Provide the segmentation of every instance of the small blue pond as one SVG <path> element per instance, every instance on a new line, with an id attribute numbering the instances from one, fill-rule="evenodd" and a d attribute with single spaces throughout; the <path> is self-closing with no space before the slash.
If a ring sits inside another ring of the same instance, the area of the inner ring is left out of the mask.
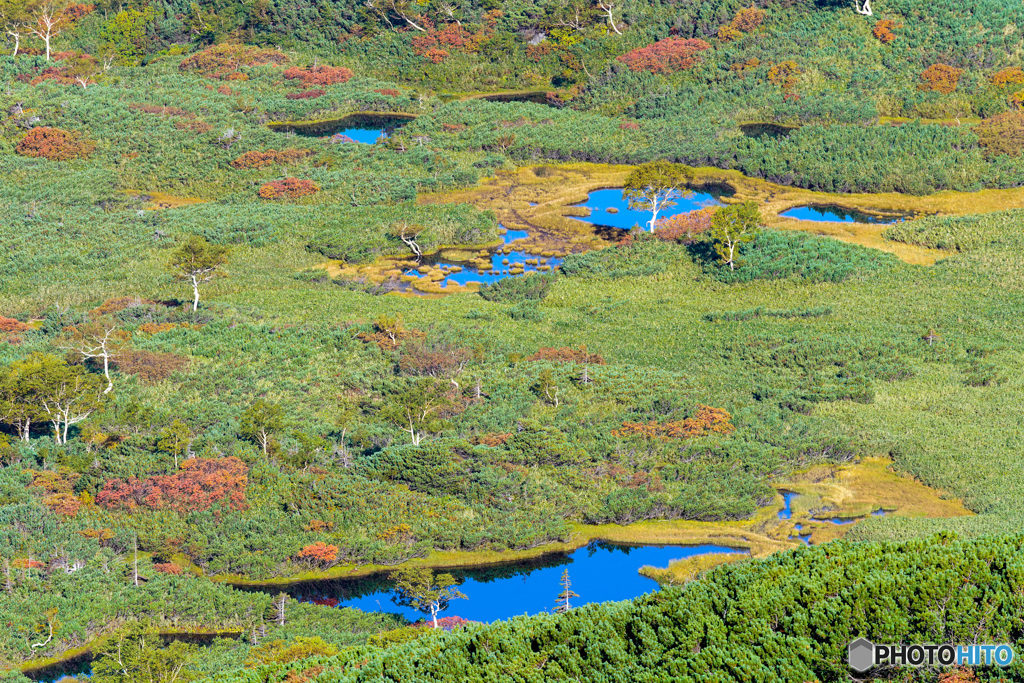
<path id="1" fill-rule="evenodd" d="M 874 216 L 857 211 L 836 206 L 804 206 L 790 209 L 780 214 L 781 217 L 791 218 L 801 220 L 820 222 L 862 223 L 877 224 L 892 224 L 902 220 L 907 217 L 904 215 Z"/>
<path id="2" fill-rule="evenodd" d="M 628 200 L 623 198 L 621 189 L 612 188 L 590 192 L 587 202 L 575 206 L 590 208 L 591 212 L 587 217 L 572 217 L 578 220 L 600 226 L 608 226 L 623 229 L 630 229 L 636 225 L 646 228 L 651 216 L 650 212 L 630 210 Z M 712 194 L 689 192 L 674 198 L 676 204 L 660 211 L 658 215 L 659 219 L 708 207 L 723 205 Z M 609 214 L 608 208 L 619 210 Z"/>
<path id="3" fill-rule="evenodd" d="M 521 615 L 551 612 L 561 591 L 560 578 L 563 570 L 568 569 L 573 591 L 579 594 L 573 605 L 630 599 L 658 589 L 657 582 L 640 575 L 637 570 L 646 565 L 665 567 L 673 560 L 713 553 L 745 554 L 746 551 L 715 545 L 685 546 L 626 546 L 597 542 L 569 554 L 558 554 L 527 562 L 476 568 L 452 573 L 461 583 L 458 588 L 469 599 L 453 601 L 445 616 L 456 615 L 472 621 L 489 622 Z M 397 605 L 392 601 L 391 584 L 384 576 L 349 581 L 311 582 L 286 589 L 295 599 L 343 607 L 354 607 L 362 610 L 401 613 L 412 621 L 421 618 L 421 613 Z"/>
<path id="4" fill-rule="evenodd" d="M 516 240 L 529 237 L 529 232 L 524 230 L 509 230 L 507 229 L 502 237 L 505 244 L 509 244 Z"/>
<path id="5" fill-rule="evenodd" d="M 790 519 L 792 516 L 792 512 L 791 508 L 792 500 L 796 498 L 798 494 L 794 492 L 786 491 L 780 491 L 784 500 L 784 505 L 783 509 L 779 511 L 778 516 L 779 519 Z"/>
<path id="6" fill-rule="evenodd" d="M 386 139 L 388 135 L 385 129 L 361 128 L 347 128 L 332 136 L 332 140 L 338 141 L 342 141 L 341 136 L 346 137 L 355 142 L 366 144 L 374 144 L 381 139 Z"/>

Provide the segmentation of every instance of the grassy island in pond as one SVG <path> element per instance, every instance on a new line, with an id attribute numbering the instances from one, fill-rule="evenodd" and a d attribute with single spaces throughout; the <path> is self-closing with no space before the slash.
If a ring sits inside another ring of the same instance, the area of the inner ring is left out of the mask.
<path id="1" fill-rule="evenodd" d="M 2 681 L 278 683 L 365 681 L 988 681 L 1021 679 L 1024 644 L 1019 623 L 1024 367 L 1024 8 L 1003 2 L 766 0 L 681 3 L 407 2 L 237 3 L 167 0 L 115 4 L 0 0 L 0 630 Z M 846 646 L 860 637 L 881 644 L 1010 644 L 1019 657 L 1009 666 L 849 668 Z"/>

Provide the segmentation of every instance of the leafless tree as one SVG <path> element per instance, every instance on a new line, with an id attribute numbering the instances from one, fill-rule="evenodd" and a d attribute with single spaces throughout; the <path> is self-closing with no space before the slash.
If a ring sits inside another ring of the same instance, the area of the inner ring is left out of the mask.
<path id="1" fill-rule="evenodd" d="M 601 9 L 607 16 L 610 27 L 617 35 L 621 35 L 621 32 L 617 26 L 614 17 L 614 10 L 618 8 L 618 3 L 614 0 L 598 0 L 598 4 Z"/>
<path id="2" fill-rule="evenodd" d="M 854 0 L 855 10 L 860 14 L 867 16 L 872 16 L 873 14 L 870 5 L 870 0 L 863 0 L 863 6 L 859 0 Z"/>
<path id="3" fill-rule="evenodd" d="M 66 25 L 66 16 L 67 5 L 54 2 L 46 2 L 39 7 L 35 22 L 30 28 L 31 33 L 44 41 L 46 50 L 46 60 L 50 61 L 51 51 L 51 40 L 62 32 Z"/>

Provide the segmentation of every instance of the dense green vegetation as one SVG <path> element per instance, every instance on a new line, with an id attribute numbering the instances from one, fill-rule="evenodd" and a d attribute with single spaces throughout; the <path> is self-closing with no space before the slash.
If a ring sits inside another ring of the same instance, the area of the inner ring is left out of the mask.
<path id="1" fill-rule="evenodd" d="M 889 0 L 868 19 L 840 2 L 613 3 L 605 14 L 584 3 L 461 2 L 188 3 L 75 4 L 46 58 L 42 41 L 23 31 L 0 59 L 0 591 L 0 666 L 55 656 L 100 638 L 95 651 L 125 643 L 138 663 L 186 660 L 193 676 L 270 663 L 268 669 L 220 674 L 219 680 L 380 680 L 409 676 L 473 680 L 610 679 L 840 680 L 841 647 L 850 637 L 1017 640 L 1015 551 L 1024 507 L 1020 454 L 1024 284 L 1019 211 L 913 219 L 886 229 L 888 240 L 956 252 L 933 267 L 912 266 L 884 253 L 809 234 L 756 228 L 758 206 L 722 210 L 705 235 L 639 234 L 603 249 L 569 254 L 557 272 L 506 279 L 472 293 L 441 297 L 377 296 L 398 286 L 398 257 L 450 248 L 471 255 L 501 242 L 495 213 L 444 198 L 516 167 L 578 161 L 710 165 L 787 185 L 840 193 L 1021 187 L 1021 8 L 990 0 L 962 3 Z M 397 618 L 303 604 L 280 608 L 268 592 L 239 592 L 213 580 L 262 580 L 400 564 L 445 552 L 494 556 L 571 540 L 579 524 L 749 521 L 795 471 L 889 455 L 897 468 L 962 499 L 976 515 L 954 519 L 875 518 L 857 525 L 848 538 L 873 542 L 917 537 L 907 546 L 841 543 L 734 565 L 691 585 L 639 601 L 442 635 L 402 629 Z M 151 633 L 203 629 L 242 633 L 197 653 L 186 646 L 154 647 Z M 355 144 L 328 119 L 397 126 L 378 144 Z M 962 622 L 937 624 L 930 596 L 960 585 Z M 730 212 L 750 217 L 751 229 L 731 252 L 720 218 Z M 389 285 L 337 276 L 333 268 L 376 264 Z M 3 21 L 16 29 L 36 5 L 0 0 Z M 469 96 L 504 89 L 529 91 L 500 102 Z M 131 679 L 98 663 L 97 680 Z M 949 529 L 980 541 L 928 536 Z"/>

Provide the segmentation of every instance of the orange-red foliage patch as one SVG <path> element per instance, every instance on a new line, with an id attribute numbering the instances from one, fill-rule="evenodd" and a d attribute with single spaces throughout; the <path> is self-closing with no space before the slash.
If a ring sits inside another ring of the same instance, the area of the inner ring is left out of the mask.
<path id="1" fill-rule="evenodd" d="M 156 352 L 145 350 L 132 349 L 120 352 L 114 361 L 118 370 L 122 372 L 140 377 L 144 382 L 155 382 L 163 380 L 176 372 L 184 371 L 189 365 L 189 359 L 169 352 Z"/>
<path id="2" fill-rule="evenodd" d="M 0 315 L 0 333 L 9 333 L 25 331 L 31 328 L 28 325 L 12 318 L 8 318 Z"/>
<path id="3" fill-rule="evenodd" d="M 618 437 L 641 436 L 647 438 L 683 439 L 700 437 L 710 434 L 729 434 L 736 428 L 730 423 L 731 416 L 726 410 L 703 405 L 698 405 L 695 416 L 680 421 L 661 423 L 652 421 L 647 423 L 623 422 L 623 429 L 613 430 L 612 435 Z"/>
<path id="4" fill-rule="evenodd" d="M 921 83 L 918 84 L 918 89 L 925 91 L 932 91 L 947 94 L 952 93 L 956 88 L 964 70 L 944 64 L 933 64 L 926 69 L 921 75 Z"/>
<path id="5" fill-rule="evenodd" d="M 143 507 L 155 510 L 168 509 L 183 513 L 207 509 L 217 502 L 224 501 L 232 508 L 240 510 L 246 507 L 245 494 L 248 467 L 236 456 L 216 459 L 192 458 L 184 461 L 179 472 L 173 475 L 161 475 L 140 479 L 132 477 L 127 480 L 109 479 L 96 497 L 97 504 L 107 509 L 128 510 Z"/>
<path id="6" fill-rule="evenodd" d="M 177 120 L 174 125 L 178 130 L 185 130 L 199 134 L 205 134 L 210 132 L 214 129 L 212 125 L 204 121 L 182 120 Z"/>
<path id="7" fill-rule="evenodd" d="M 334 545 L 328 544 L 319 541 L 302 548 L 298 555 L 299 558 L 321 563 L 330 563 L 336 561 L 338 554 L 338 547 Z"/>
<path id="8" fill-rule="evenodd" d="M 668 74 L 688 69 L 695 65 L 699 59 L 699 53 L 711 48 L 711 44 L 699 39 L 684 39 L 671 37 L 642 48 L 637 49 L 618 57 L 617 60 L 623 62 L 634 72 L 644 70 L 654 73 Z"/>
<path id="9" fill-rule="evenodd" d="M 874 37 L 884 44 L 888 44 L 894 41 L 896 37 L 894 30 L 902 26 L 891 19 L 885 19 L 877 22 L 873 28 L 872 33 Z"/>
<path id="10" fill-rule="evenodd" d="M 390 97 L 399 97 L 401 93 L 395 89 L 385 88 L 387 89 L 376 89 L 372 92 L 382 95 Z"/>
<path id="11" fill-rule="evenodd" d="M 353 73 L 349 68 L 319 65 L 306 68 L 292 67 L 284 71 L 284 78 L 291 80 L 300 79 L 304 85 L 317 85 L 326 86 L 345 83 L 353 77 Z"/>
<path id="12" fill-rule="evenodd" d="M 95 148 L 95 144 L 81 139 L 69 132 L 59 128 L 39 127 L 29 131 L 16 147 L 16 152 L 20 155 L 28 157 L 41 157 L 53 161 L 65 161 L 77 158 L 87 157 Z"/>
<path id="13" fill-rule="evenodd" d="M 251 151 L 242 155 L 231 162 L 231 166 L 237 169 L 243 169 L 260 168 L 277 164 L 288 164 L 295 163 L 315 153 L 311 149 L 288 149 L 277 151 L 272 149 L 265 152 Z"/>
<path id="14" fill-rule="evenodd" d="M 1024 84 L 1024 70 L 1019 67 L 1009 67 L 996 72 L 990 75 L 990 82 L 997 87 L 1005 87 L 1011 85 L 1017 85 Z"/>
<path id="15" fill-rule="evenodd" d="M 326 94 L 326 91 L 319 89 L 313 89 L 311 90 L 303 91 L 295 93 L 290 93 L 286 94 L 286 99 L 293 100 L 316 99 Z"/>
<path id="16" fill-rule="evenodd" d="M 274 49 L 264 49 L 234 44 L 226 44 L 210 47 L 187 58 L 180 63 L 179 69 L 183 71 L 194 71 L 207 78 L 227 79 L 237 73 L 239 68 L 266 65 L 283 65 L 289 60 L 285 55 Z"/>
<path id="17" fill-rule="evenodd" d="M 260 189 L 258 193 L 260 198 L 267 199 L 293 199 L 311 195 L 319 191 L 319 187 L 315 182 L 306 179 L 286 178 L 279 181 L 274 181 L 264 184 Z"/>
<path id="18" fill-rule="evenodd" d="M 153 568 L 158 572 L 171 575 L 182 575 L 183 571 L 182 567 L 173 563 L 154 563 Z"/>

